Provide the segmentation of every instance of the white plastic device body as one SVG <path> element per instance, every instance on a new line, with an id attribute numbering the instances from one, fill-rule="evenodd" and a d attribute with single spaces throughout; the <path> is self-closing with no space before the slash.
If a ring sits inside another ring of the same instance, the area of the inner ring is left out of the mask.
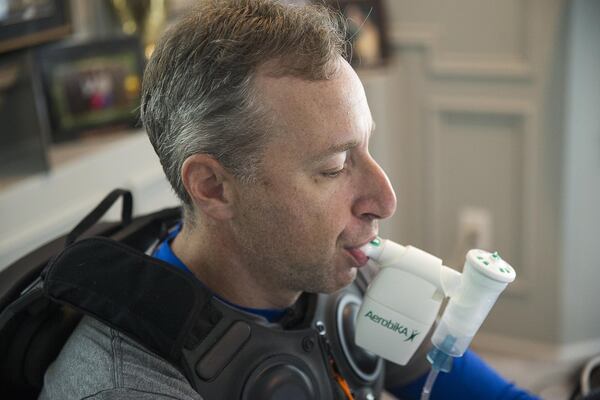
<path id="1" fill-rule="evenodd" d="M 444 297 L 451 297 L 432 337 L 433 344 L 455 358 L 462 356 L 500 294 L 516 276 L 514 269 L 495 253 L 475 249 L 468 252 L 462 274 L 451 268 L 442 265 L 442 260 L 420 249 L 377 238 L 361 249 L 372 260 L 382 268 L 367 289 L 357 317 L 355 341 L 358 345 L 394 363 L 405 365 L 412 357 L 435 321 Z"/>

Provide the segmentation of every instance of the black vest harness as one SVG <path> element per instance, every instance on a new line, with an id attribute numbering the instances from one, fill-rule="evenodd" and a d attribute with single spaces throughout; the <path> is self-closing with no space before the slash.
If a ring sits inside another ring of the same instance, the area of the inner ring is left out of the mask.
<path id="1" fill-rule="evenodd" d="M 271 324 L 260 318 L 230 307 L 214 297 L 195 277 L 164 262 L 144 254 L 142 250 L 104 237 L 92 237 L 70 244 L 48 264 L 42 275 L 41 285 L 46 296 L 56 302 L 68 305 L 128 335 L 178 368 L 197 392 L 207 399 L 311 399 L 330 399 L 347 398 L 348 389 L 355 399 L 373 399 L 378 397 L 383 387 L 384 361 L 354 345 L 354 322 L 368 281 L 360 274 L 355 283 L 331 295 L 305 294 L 285 315 L 280 325 Z"/>

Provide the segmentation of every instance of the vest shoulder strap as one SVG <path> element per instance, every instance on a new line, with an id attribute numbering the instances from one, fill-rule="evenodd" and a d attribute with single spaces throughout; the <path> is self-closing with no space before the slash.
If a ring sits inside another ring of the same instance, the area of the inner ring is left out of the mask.
<path id="1" fill-rule="evenodd" d="M 189 274 L 121 243 L 103 237 L 95 237 L 78 241 L 68 246 L 51 261 L 42 274 L 44 294 L 56 302 L 69 305 L 132 337 L 177 366 L 181 367 L 182 348 L 194 348 L 221 318 L 221 312 L 213 306 L 211 293 Z"/>

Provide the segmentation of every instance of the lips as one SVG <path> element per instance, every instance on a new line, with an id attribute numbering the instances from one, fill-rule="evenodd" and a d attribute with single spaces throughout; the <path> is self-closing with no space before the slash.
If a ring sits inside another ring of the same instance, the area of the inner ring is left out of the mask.
<path id="1" fill-rule="evenodd" d="M 351 254 L 354 259 L 355 259 L 359 266 L 363 266 L 368 262 L 369 258 L 365 255 L 363 251 L 362 251 L 358 248 L 347 248 L 346 250 Z"/>
<path id="2" fill-rule="evenodd" d="M 370 232 L 370 236 L 362 236 L 368 238 L 367 239 L 352 241 L 343 247 L 352 257 L 356 261 L 358 268 L 366 265 L 370 258 L 360 249 L 365 245 L 377 237 L 377 230 Z"/>

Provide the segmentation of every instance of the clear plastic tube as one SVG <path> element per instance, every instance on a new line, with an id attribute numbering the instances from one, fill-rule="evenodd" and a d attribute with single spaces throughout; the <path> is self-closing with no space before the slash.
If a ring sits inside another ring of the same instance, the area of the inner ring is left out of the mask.
<path id="1" fill-rule="evenodd" d="M 429 373 L 428 375 L 421 394 L 421 400 L 429 400 L 433 385 L 440 371 L 440 370 L 436 368 L 432 368 Z"/>
<path id="2" fill-rule="evenodd" d="M 448 351 L 454 345 L 456 338 L 451 336 L 447 336 L 442 343 L 440 348 L 434 345 L 427 355 L 427 359 L 433 365 L 424 385 L 421 396 L 421 400 L 428 400 L 431 393 L 433 385 L 440 371 L 445 372 L 449 372 L 452 366 L 453 358 Z"/>

